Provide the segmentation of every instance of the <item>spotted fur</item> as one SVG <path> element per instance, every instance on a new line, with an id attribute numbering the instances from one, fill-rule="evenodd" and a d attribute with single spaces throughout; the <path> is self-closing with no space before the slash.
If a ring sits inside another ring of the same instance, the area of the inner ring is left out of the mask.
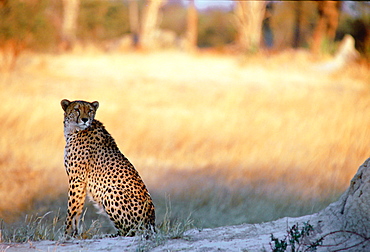
<path id="1" fill-rule="evenodd" d="M 138 173 L 134 167 L 129 161 L 120 151 L 113 138 L 107 131 L 101 122 L 94 119 L 97 110 L 99 105 L 97 101 L 91 103 L 83 101 L 75 101 L 71 102 L 65 99 L 61 101 L 62 108 L 65 112 L 64 117 L 64 133 L 66 141 L 64 159 L 64 163 L 69 180 L 68 207 L 65 234 L 74 236 L 78 234 L 79 219 L 82 212 L 86 196 L 89 195 L 99 209 L 108 214 L 109 218 L 113 221 L 115 226 L 118 231 L 117 235 L 128 236 L 135 235 L 135 231 L 142 230 L 153 230 L 155 223 L 155 212 L 153 203 L 149 193 L 146 187 Z"/>

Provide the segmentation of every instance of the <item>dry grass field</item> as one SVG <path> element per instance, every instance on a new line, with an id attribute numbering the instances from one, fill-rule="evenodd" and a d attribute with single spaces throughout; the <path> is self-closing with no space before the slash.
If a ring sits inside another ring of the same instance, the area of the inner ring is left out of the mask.
<path id="1" fill-rule="evenodd" d="M 190 213 L 196 225 L 209 227 L 246 222 L 266 221 L 283 216 L 306 214 L 323 208 L 344 191 L 357 169 L 370 155 L 370 86 L 369 69 L 360 65 L 352 65 L 338 71 L 330 72 L 320 71 L 305 53 L 289 52 L 271 56 L 253 56 L 249 58 L 220 55 L 189 55 L 177 52 L 103 54 L 91 52 L 62 55 L 23 55 L 15 72 L 0 72 L 0 218 L 11 223 L 24 213 L 36 211 L 40 214 L 49 211 L 66 210 L 67 179 L 63 165 L 63 112 L 59 103 L 63 98 L 99 101 L 100 105 L 96 118 L 102 121 L 115 139 L 121 150 L 134 164 L 151 191 L 158 210 L 158 219 L 163 218 L 164 212 L 170 207 L 174 218 L 186 218 Z"/>

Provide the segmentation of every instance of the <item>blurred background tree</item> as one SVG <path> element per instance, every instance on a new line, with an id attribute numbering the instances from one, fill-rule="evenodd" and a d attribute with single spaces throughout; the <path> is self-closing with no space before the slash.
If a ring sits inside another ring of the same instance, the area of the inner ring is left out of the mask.
<path id="1" fill-rule="evenodd" d="M 274 3 L 270 3 L 271 6 L 269 12 L 272 14 L 269 14 L 270 24 L 274 39 L 272 48 L 277 51 L 289 48 L 308 48 L 309 44 L 317 18 L 316 7 L 316 3 L 312 1 L 283 1 L 285 2 Z"/>
<path id="2" fill-rule="evenodd" d="M 266 5 L 266 1 L 236 1 L 235 13 L 236 19 L 236 25 L 238 33 L 237 38 L 237 43 L 240 50 L 244 52 L 254 52 L 258 51 L 260 46 L 262 35 L 262 23 L 265 16 Z"/>
<path id="3" fill-rule="evenodd" d="M 336 39 L 341 39 L 346 35 L 344 34 L 349 34 L 353 36 L 355 40 L 355 46 L 358 51 L 363 55 L 369 59 L 370 57 L 370 2 L 358 2 L 353 1 L 349 2 L 344 2 L 343 5 L 343 11 L 342 11 L 336 35 Z"/>
<path id="4" fill-rule="evenodd" d="M 318 54 L 320 50 L 323 39 L 326 39 L 329 43 L 333 43 L 335 38 L 336 32 L 338 25 L 340 13 L 341 12 L 342 2 L 340 1 L 317 1 L 317 7 L 318 19 L 315 30 L 313 34 L 313 37 L 311 49 L 314 54 Z"/>
<path id="5" fill-rule="evenodd" d="M 129 1 L 129 20 L 130 30 L 132 38 L 132 45 L 135 47 L 139 46 L 138 45 L 139 34 L 140 30 L 139 15 L 139 6 L 138 1 Z"/>
<path id="6" fill-rule="evenodd" d="M 76 41 L 77 22 L 79 10 L 80 2 L 80 0 L 62 0 L 63 6 L 63 13 L 61 31 L 61 43 L 60 45 L 62 50 L 71 50 L 73 47 Z"/>
<path id="7" fill-rule="evenodd" d="M 99 46 L 108 40 L 113 40 L 130 33 L 129 9 L 126 2 L 121 1 L 81 0 L 81 4 L 77 24 L 77 36 L 78 40 L 84 43 L 93 43 Z"/>
<path id="8" fill-rule="evenodd" d="M 143 11 L 141 26 L 139 42 L 140 49 L 149 50 L 153 48 L 156 42 L 155 39 L 156 33 L 158 29 L 159 21 L 159 13 L 160 9 L 165 2 L 165 0 L 147 0 Z"/>
<path id="9" fill-rule="evenodd" d="M 234 16 L 233 12 L 229 11 L 226 12 L 220 9 L 211 9 L 199 13 L 198 41 L 198 47 L 204 48 L 211 47 L 221 48 L 231 44 L 234 42 L 237 36 L 237 31 L 234 25 Z"/>
<path id="10" fill-rule="evenodd" d="M 26 49 L 37 51 L 58 51 L 72 48 L 74 44 L 83 45 L 92 44 L 101 49 L 106 48 L 107 44 L 119 43 L 125 37 L 132 37 L 128 49 L 138 45 L 147 49 L 159 49 L 155 45 L 162 40 L 167 40 L 164 46 L 173 46 L 181 49 L 198 48 L 233 48 L 233 52 L 244 52 L 257 51 L 265 48 L 276 51 L 292 48 L 309 48 L 316 53 L 323 49 L 328 53 L 333 51 L 333 42 L 342 39 L 345 34 L 350 34 L 356 39 L 356 47 L 363 55 L 369 55 L 369 2 L 288 1 L 277 2 L 265 1 L 230 1 L 229 6 L 196 9 L 197 1 L 174 0 L 170 1 L 158 0 L 139 0 L 135 1 L 127 0 L 118 1 L 96 0 L 60 0 L 56 1 L 46 0 L 0 0 L 0 44 L 2 51 L 12 55 L 16 58 L 19 53 Z M 331 41 L 330 46 L 324 41 Z"/>
<path id="11" fill-rule="evenodd" d="M 198 34 L 198 13 L 195 4 L 194 0 L 190 0 L 189 2 L 187 14 L 187 23 L 186 42 L 186 46 L 185 46 L 187 51 L 192 52 L 196 51 L 197 46 Z"/>
<path id="12" fill-rule="evenodd" d="M 36 51 L 49 51 L 53 46 L 57 38 L 57 34 L 52 23 L 50 21 L 52 13 L 50 11 L 50 5 L 48 1 L 44 0 L 37 1 L 35 0 L 22 1 L 12 0 L 2 0 L 0 3 L 0 47 L 2 52 L 3 64 L 9 69 L 14 69 L 17 59 L 21 52 L 28 48 L 31 48 Z"/>

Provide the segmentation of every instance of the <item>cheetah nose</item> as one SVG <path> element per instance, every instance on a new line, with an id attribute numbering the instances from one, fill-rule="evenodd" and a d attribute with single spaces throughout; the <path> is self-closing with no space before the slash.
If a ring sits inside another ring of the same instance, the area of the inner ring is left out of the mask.
<path id="1" fill-rule="evenodd" d="M 81 119 L 85 124 L 88 120 L 88 118 L 83 118 Z"/>

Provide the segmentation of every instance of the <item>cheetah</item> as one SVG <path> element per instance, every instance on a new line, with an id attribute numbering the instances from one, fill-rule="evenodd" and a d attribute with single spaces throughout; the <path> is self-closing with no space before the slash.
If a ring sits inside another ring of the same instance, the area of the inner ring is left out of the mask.
<path id="1" fill-rule="evenodd" d="M 116 235 L 125 236 L 134 236 L 137 231 L 154 231 L 155 221 L 155 209 L 150 195 L 138 172 L 126 157 L 120 151 L 115 141 L 100 121 L 93 119 L 100 104 L 96 101 L 92 102 L 80 101 L 70 101 L 65 99 L 60 102 L 64 112 L 64 134 L 66 142 L 64 157 L 64 163 L 69 181 L 68 204 L 65 235 L 77 236 L 78 232 L 79 221 L 83 208 L 86 196 L 93 200 L 95 206 L 109 217 L 118 231 Z"/>

